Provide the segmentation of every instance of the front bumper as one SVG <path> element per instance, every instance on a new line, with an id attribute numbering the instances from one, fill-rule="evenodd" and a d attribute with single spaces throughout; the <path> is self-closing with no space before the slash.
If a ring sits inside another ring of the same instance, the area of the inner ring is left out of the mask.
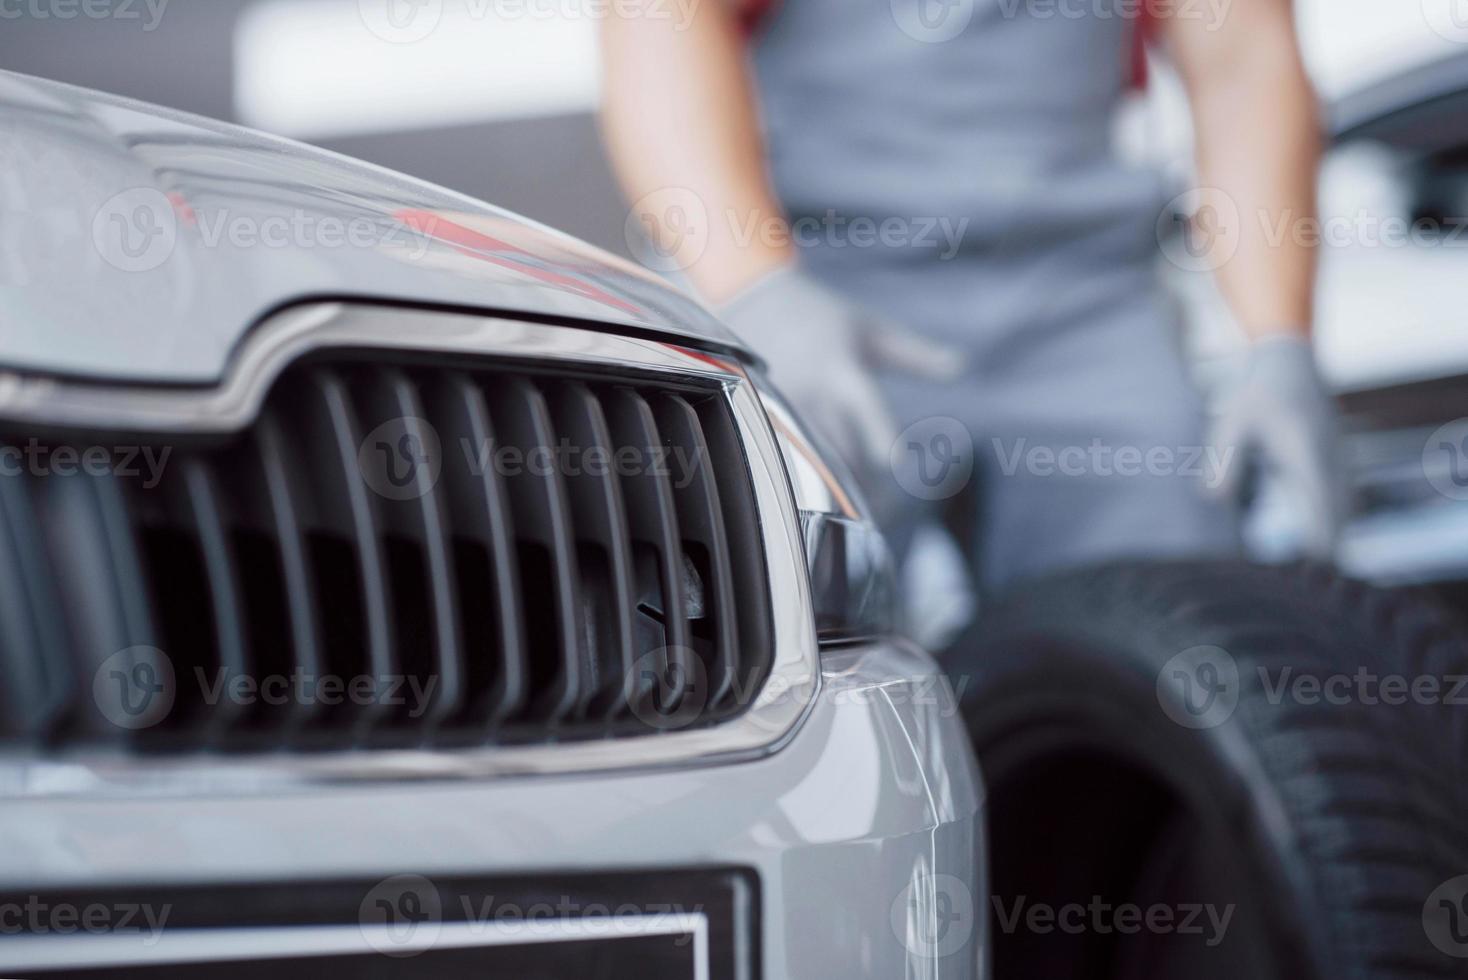
<path id="1" fill-rule="evenodd" d="M 751 958 L 740 971 L 772 980 L 911 977 L 963 980 L 977 976 L 986 950 L 980 780 L 949 686 L 931 657 L 903 644 L 871 644 L 825 654 L 822 686 L 803 725 L 780 751 L 753 761 L 725 765 L 571 776 L 542 776 L 466 782 L 398 782 L 311 787 L 267 794 L 166 796 L 104 795 L 37 797 L 0 802 L 0 904 L 57 893 L 148 891 L 205 884 L 364 882 L 367 889 L 391 876 L 575 875 L 723 867 L 749 870 L 759 886 Z M 77 953 L 100 938 L 111 944 L 120 965 L 188 941 L 187 930 L 163 927 L 157 935 L 139 934 L 136 947 L 115 944 L 118 937 L 40 930 L 0 942 L 0 975 L 21 976 L 45 963 L 78 963 Z"/>

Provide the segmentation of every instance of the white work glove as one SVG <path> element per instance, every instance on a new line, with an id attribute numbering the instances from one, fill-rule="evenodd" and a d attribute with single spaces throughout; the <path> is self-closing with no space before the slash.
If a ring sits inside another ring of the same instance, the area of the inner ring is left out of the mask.
<path id="1" fill-rule="evenodd" d="M 1339 427 L 1334 403 L 1316 368 L 1311 344 L 1303 335 L 1290 334 L 1257 339 L 1249 348 L 1241 376 L 1221 401 L 1221 413 L 1213 429 L 1212 444 L 1224 451 L 1233 450 L 1216 493 L 1237 501 L 1252 460 L 1260 463 L 1265 478 L 1275 477 L 1302 517 L 1302 548 L 1309 557 L 1328 560 L 1349 511 L 1349 497 L 1340 463 Z"/>
<path id="2" fill-rule="evenodd" d="M 771 378 L 806 423 L 812 426 L 858 474 L 886 471 L 890 450 L 898 435 L 897 425 L 871 372 L 883 366 L 932 381 L 953 380 L 963 369 L 962 358 L 946 347 L 923 339 L 840 297 L 792 266 L 784 266 L 753 283 L 720 309 L 723 320 L 767 362 Z"/>

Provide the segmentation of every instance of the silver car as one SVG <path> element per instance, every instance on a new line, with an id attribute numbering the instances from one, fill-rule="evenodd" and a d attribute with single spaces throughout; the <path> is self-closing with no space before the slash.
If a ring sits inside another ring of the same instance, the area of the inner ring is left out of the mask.
<path id="1" fill-rule="evenodd" d="M 982 939 L 971 909 L 981 886 L 978 773 L 946 680 L 931 657 L 890 635 L 888 565 L 858 500 L 761 381 L 734 338 L 701 307 L 637 268 L 536 224 L 430 185 L 280 139 L 38 79 L 0 73 L 5 215 L 0 462 L 0 838 L 0 971 L 4 976 L 270 974 L 691 977 L 974 976 Z"/>
<path id="2" fill-rule="evenodd" d="M 0 72 L 0 908 L 0 974 L 10 977 L 623 977 L 691 980 L 1221 976 L 1311 978 L 1452 976 L 1468 953 L 1467 653 L 1459 635 L 1435 610 L 1315 568 L 1143 560 L 1069 571 L 992 600 L 941 662 L 902 638 L 887 548 L 850 479 L 769 387 L 759 363 L 698 304 L 642 270 L 529 221 L 425 183 L 282 139 L 58 83 Z"/>

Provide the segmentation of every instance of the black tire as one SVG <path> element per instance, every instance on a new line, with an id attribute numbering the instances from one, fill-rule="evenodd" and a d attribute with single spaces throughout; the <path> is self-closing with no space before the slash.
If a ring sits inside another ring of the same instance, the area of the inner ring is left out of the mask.
<path id="1" fill-rule="evenodd" d="M 1134 563 L 1070 573 L 1025 585 L 984 611 L 971 631 L 945 659 L 987 783 L 994 967 L 997 980 L 1034 977 L 1233 977 L 1338 980 L 1468 976 L 1468 963 L 1428 936 L 1423 917 L 1428 897 L 1447 880 L 1468 873 L 1468 814 L 1464 767 L 1468 706 L 1443 703 L 1456 674 L 1468 674 L 1468 655 L 1443 618 L 1415 603 L 1308 568 L 1267 568 L 1239 563 Z M 1016 914 L 1020 908 L 1093 901 L 1171 908 L 1175 925 L 1125 934 L 1093 917 L 1079 933 L 1040 928 Z M 1439 704 L 1369 702 L 1370 676 L 1439 677 Z M 1178 929 L 1184 904 L 1234 910 L 1213 946 Z M 1360 671 L 1367 678 L 1310 701 L 1313 681 Z"/>

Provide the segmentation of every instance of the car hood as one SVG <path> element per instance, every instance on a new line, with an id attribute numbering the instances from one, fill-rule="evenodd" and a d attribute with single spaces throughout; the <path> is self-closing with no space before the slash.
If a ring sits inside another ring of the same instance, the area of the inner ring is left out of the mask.
<path id="1" fill-rule="evenodd" d="M 606 323 L 720 347 L 733 347 L 737 340 L 698 303 L 634 264 L 529 220 L 428 183 L 296 142 L 122 98 L 8 72 L 0 74 L 0 367 L 57 374 L 177 383 L 207 383 L 219 379 L 242 336 L 272 310 L 307 299 L 348 298 L 455 307 Z"/>

